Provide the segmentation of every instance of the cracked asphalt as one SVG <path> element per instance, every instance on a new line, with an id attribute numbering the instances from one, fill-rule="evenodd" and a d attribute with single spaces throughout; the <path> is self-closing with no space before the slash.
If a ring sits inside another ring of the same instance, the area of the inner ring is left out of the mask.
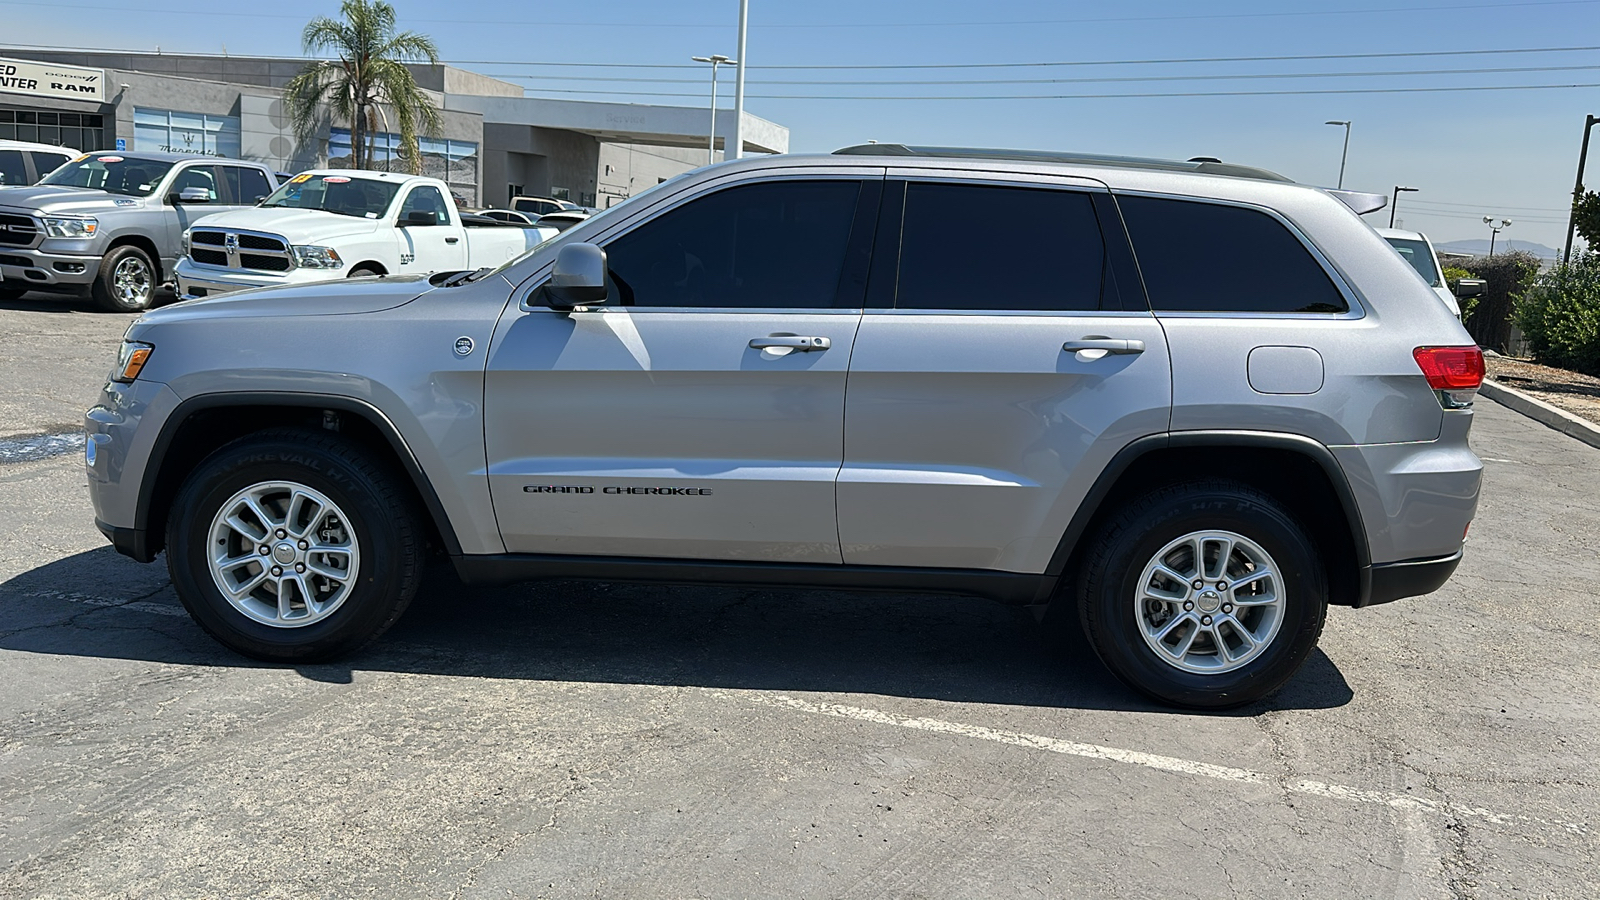
<path id="1" fill-rule="evenodd" d="M 1439 594 L 1366 610 L 1332 609 L 1319 652 L 1274 700 L 1230 715 L 1190 715 L 1149 705 L 1111 679 L 1076 635 L 1054 636 L 1024 615 L 976 599 L 565 583 L 467 590 L 436 568 L 407 616 L 382 642 L 340 665 L 263 667 L 220 649 L 183 614 L 160 563 L 145 567 L 115 555 L 93 527 L 77 453 L 0 467 L 0 897 L 1014 897 L 1592 898 L 1600 894 L 1600 624 L 1593 585 L 1600 584 L 1600 452 L 1482 400 L 1473 443 L 1488 465 L 1484 499 L 1461 570 Z M 4 329 L 60 349 L 59 360 L 1 359 L 0 435 L 48 433 L 91 400 L 127 318 L 29 309 L 29 300 L 0 309 Z"/>

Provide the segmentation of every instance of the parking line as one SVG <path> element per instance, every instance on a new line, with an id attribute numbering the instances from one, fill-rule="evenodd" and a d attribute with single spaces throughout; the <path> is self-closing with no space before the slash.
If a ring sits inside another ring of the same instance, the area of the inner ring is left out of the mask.
<path id="1" fill-rule="evenodd" d="M 853 706 L 805 700 L 785 695 L 751 695 L 735 695 L 768 705 L 808 713 L 915 730 L 952 735 L 1061 754 L 1231 782 L 1259 785 L 1292 793 L 1441 815 L 1446 817 L 1469 816 L 1497 824 L 1537 824 L 1583 835 L 1588 829 L 1584 825 L 1552 822 L 1524 816 L 1499 814 L 1489 810 L 1411 796 L 1401 793 L 1352 787 L 1307 779 L 1287 778 L 1256 771 L 1067 740 L 922 717 L 913 717 Z"/>

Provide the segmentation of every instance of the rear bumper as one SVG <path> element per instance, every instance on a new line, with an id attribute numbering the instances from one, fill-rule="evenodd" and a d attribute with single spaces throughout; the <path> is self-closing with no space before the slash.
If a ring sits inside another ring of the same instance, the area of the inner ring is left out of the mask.
<path id="1" fill-rule="evenodd" d="M 1371 569 L 1370 591 L 1364 606 L 1376 605 L 1408 597 L 1419 596 L 1431 593 L 1442 587 L 1455 571 L 1462 559 L 1462 550 L 1450 556 L 1373 565 Z"/>

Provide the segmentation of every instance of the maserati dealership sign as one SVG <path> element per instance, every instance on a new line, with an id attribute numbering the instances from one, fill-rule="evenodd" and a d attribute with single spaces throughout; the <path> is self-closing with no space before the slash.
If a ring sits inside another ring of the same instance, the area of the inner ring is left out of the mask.
<path id="1" fill-rule="evenodd" d="M 45 97 L 103 101 L 105 97 L 105 77 L 103 69 L 0 58 L 0 92 Z"/>

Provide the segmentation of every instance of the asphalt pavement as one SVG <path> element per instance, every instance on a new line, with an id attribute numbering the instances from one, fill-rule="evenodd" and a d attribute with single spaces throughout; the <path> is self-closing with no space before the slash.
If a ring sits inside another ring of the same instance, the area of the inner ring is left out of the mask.
<path id="1" fill-rule="evenodd" d="M 1488 466 L 1483 501 L 1462 568 L 1440 593 L 1366 610 L 1332 609 L 1319 652 L 1275 699 L 1228 715 L 1194 715 L 1150 705 L 1108 676 L 1079 637 L 1052 635 L 1026 615 L 978 599 L 567 583 L 467 590 L 437 568 L 403 621 L 373 648 L 339 665 L 264 667 L 220 649 L 183 614 L 160 562 L 143 566 L 117 556 L 94 529 L 77 453 L 0 466 L 0 897 L 1019 897 L 1591 898 L 1600 895 L 1600 621 L 1594 600 L 1600 579 L 1600 451 L 1482 400 L 1472 442 Z M 23 310 L 8 303 L 1 322 L 63 352 L 58 377 L 8 346 L 1 434 L 47 433 L 91 400 L 125 317 Z M 68 350 L 95 364 L 86 380 Z M 29 384 L 59 387 L 40 400 Z"/>

